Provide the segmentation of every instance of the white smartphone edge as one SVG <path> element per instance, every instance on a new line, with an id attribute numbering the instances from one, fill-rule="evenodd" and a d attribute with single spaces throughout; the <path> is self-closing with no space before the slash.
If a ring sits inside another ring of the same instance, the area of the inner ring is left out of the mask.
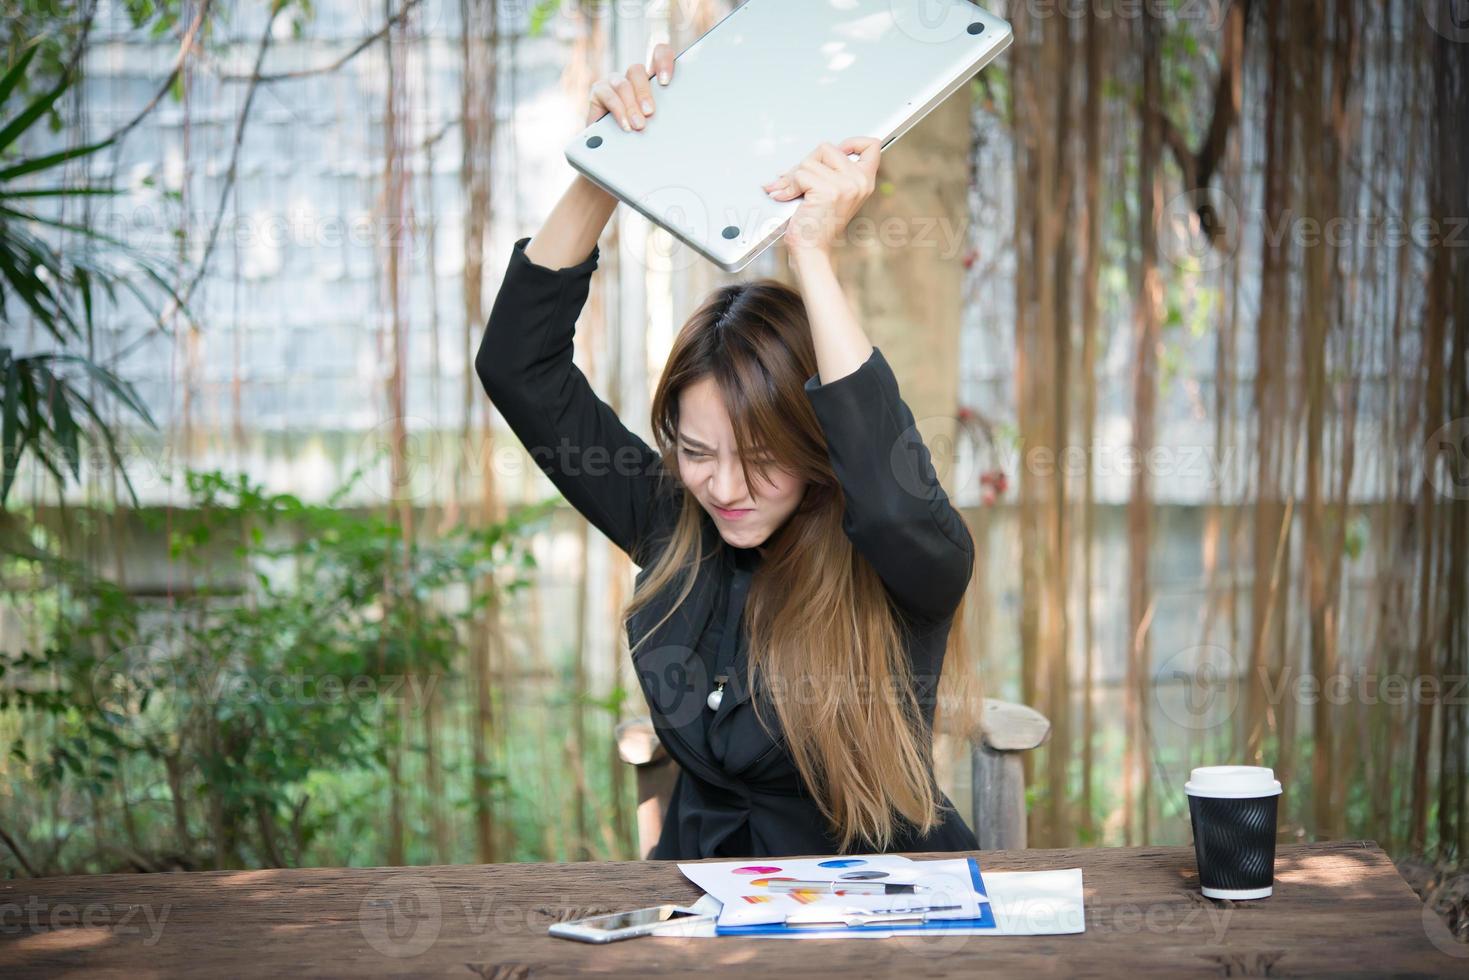
<path id="1" fill-rule="evenodd" d="M 661 903 L 654 906 L 603 915 L 591 916 L 569 922 L 555 923 L 548 927 L 548 934 L 555 937 L 599 944 L 654 934 L 663 929 L 680 929 L 688 925 L 714 921 L 716 915 L 712 913 L 704 914 L 690 907 L 669 903 Z M 689 913 L 680 917 L 617 930 L 588 929 L 578 923 L 613 915 L 626 915 L 670 906 L 673 912 Z"/>

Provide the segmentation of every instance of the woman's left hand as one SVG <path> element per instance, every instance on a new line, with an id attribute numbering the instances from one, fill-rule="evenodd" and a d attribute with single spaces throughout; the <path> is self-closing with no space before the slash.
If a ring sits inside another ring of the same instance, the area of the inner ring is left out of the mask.
<path id="1" fill-rule="evenodd" d="M 825 141 L 790 172 L 763 186 L 772 199 L 782 201 L 802 197 L 802 204 L 791 219 L 784 237 L 790 252 L 813 251 L 828 253 L 875 188 L 881 147 L 879 139 L 855 136 L 835 145 Z M 854 162 L 847 154 L 857 154 L 861 157 Z"/>

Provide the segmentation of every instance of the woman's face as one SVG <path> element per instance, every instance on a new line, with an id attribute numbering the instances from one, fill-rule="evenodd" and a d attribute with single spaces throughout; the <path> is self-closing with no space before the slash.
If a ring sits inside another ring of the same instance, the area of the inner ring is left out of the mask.
<path id="1" fill-rule="evenodd" d="M 678 470 L 683 483 L 711 516 L 725 541 L 735 547 L 750 548 L 760 546 L 793 513 L 803 497 L 806 481 L 771 462 L 750 466 L 755 485 L 747 487 L 738 457 L 732 425 L 715 381 L 707 377 L 685 388 L 679 396 Z M 757 451 L 754 462 L 763 460 Z"/>

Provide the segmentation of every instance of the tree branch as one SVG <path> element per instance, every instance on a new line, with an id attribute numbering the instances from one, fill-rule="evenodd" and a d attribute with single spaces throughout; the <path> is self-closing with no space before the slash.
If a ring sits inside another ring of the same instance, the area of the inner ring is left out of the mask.
<path id="1" fill-rule="evenodd" d="M 227 202 L 237 176 L 238 162 L 244 133 L 258 85 L 252 83 L 247 91 L 236 125 L 229 166 L 220 191 L 219 203 L 216 212 L 199 265 L 181 297 L 179 306 L 187 306 L 194 290 L 204 276 L 217 241 L 218 235 L 226 209 Z M 254 74 L 258 75 L 271 42 L 273 25 L 282 8 L 281 4 L 273 4 L 270 15 L 263 31 L 255 59 Z"/>
<path id="2" fill-rule="evenodd" d="M 172 87 L 181 70 L 188 53 L 193 49 L 195 39 L 211 8 L 212 0 L 202 0 L 195 17 L 181 41 L 179 51 L 172 69 L 147 104 L 129 121 L 107 138 L 106 142 L 117 144 L 148 116 Z"/>
<path id="3" fill-rule="evenodd" d="M 1234 0 L 1226 14 L 1222 30 L 1219 72 L 1215 87 L 1212 116 L 1202 145 L 1197 152 L 1192 150 L 1185 136 L 1161 107 L 1148 107 L 1156 115 L 1164 143 L 1169 149 L 1181 172 L 1186 191 L 1199 191 L 1208 187 L 1224 156 L 1230 134 L 1241 117 L 1245 36 L 1252 0 Z M 1207 198 L 1201 197 L 1198 204 L 1198 213 L 1202 227 L 1212 245 L 1218 246 L 1226 236 L 1219 217 Z"/>
<path id="4" fill-rule="evenodd" d="M 383 27 L 361 41 L 346 55 L 330 65 L 289 73 L 263 74 L 260 70 L 271 41 L 271 30 L 275 19 L 282 9 L 279 5 L 274 6 L 260 41 L 252 71 L 248 75 L 216 73 L 222 81 L 248 81 L 249 89 L 237 120 L 231 158 L 219 199 L 220 203 L 198 268 L 183 292 L 178 307 L 186 307 L 189 299 L 205 273 L 217 240 L 223 217 L 225 204 L 235 182 L 244 130 L 255 94 L 260 84 L 308 76 L 337 70 L 373 43 L 385 37 L 391 28 L 401 23 L 423 0 L 404 0 L 402 8 L 384 23 Z M 212 0 L 203 0 L 200 11 L 182 43 L 178 60 L 165 83 L 144 110 L 111 138 L 118 139 L 144 118 L 173 84 Z M 124 346 L 108 360 L 116 364 L 139 346 L 152 338 L 155 332 L 150 328 L 146 333 Z"/>
<path id="5" fill-rule="evenodd" d="M 21 866 L 31 877 L 41 877 L 30 863 L 18 844 L 4 828 L 0 825 L 0 839 L 14 855 Z"/>
<path id="6" fill-rule="evenodd" d="M 217 73 L 218 80 L 228 82 L 269 83 L 304 78 L 333 72 L 338 70 L 374 43 L 387 36 L 391 29 L 403 22 L 423 0 L 406 0 L 401 9 L 384 23 L 380 29 L 359 41 L 351 50 L 335 61 L 321 66 L 293 71 L 263 75 L 257 70 L 249 74 L 231 73 Z"/>

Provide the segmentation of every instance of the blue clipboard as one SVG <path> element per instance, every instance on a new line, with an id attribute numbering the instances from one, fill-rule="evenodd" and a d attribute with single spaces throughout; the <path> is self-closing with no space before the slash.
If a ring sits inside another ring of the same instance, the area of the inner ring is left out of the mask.
<path id="1" fill-rule="evenodd" d="M 996 922 L 990 901 L 980 903 L 981 915 L 975 918 L 935 919 L 920 923 L 905 923 L 850 927 L 834 924 L 829 927 L 791 926 L 781 923 L 735 926 L 721 926 L 716 923 L 715 936 L 750 936 L 796 934 L 823 936 L 830 933 L 894 932 L 941 932 L 958 929 L 996 928 Z M 977 860 L 971 857 L 968 861 L 973 887 L 976 894 L 988 897 Z"/>

